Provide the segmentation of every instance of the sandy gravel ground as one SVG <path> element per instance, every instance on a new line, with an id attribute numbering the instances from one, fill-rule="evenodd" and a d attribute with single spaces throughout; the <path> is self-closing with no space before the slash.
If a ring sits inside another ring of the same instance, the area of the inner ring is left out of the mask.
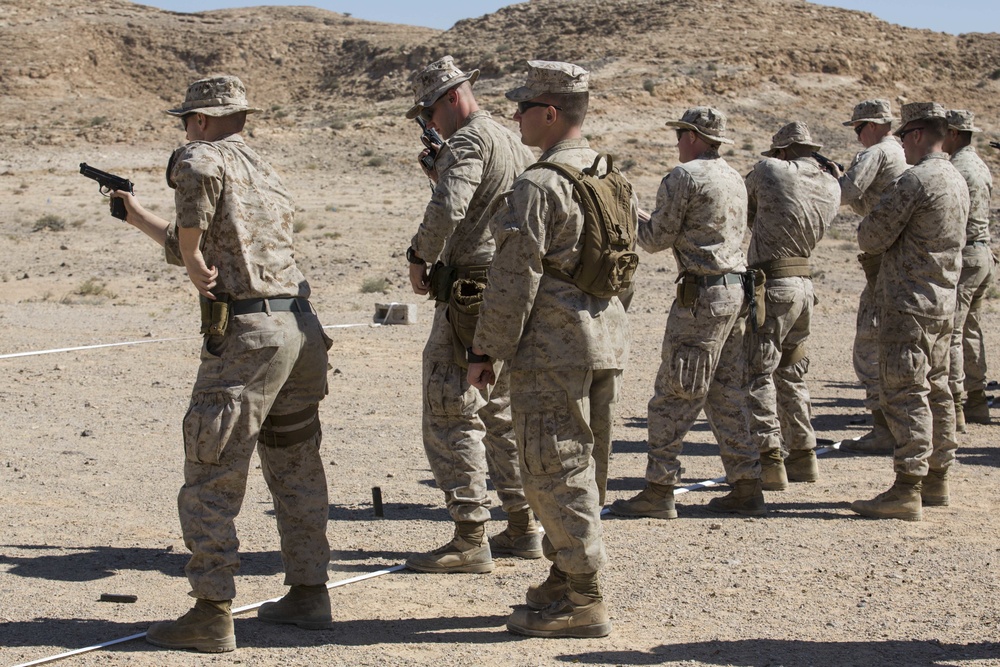
<path id="1" fill-rule="evenodd" d="M 961 440 L 950 507 L 927 509 L 923 523 L 859 520 L 848 510 L 849 501 L 882 492 L 892 480 L 890 460 L 831 453 L 821 458 L 821 481 L 767 494 L 769 515 L 751 519 L 714 516 L 702 507 L 719 489 L 700 490 L 680 497 L 678 521 L 607 519 L 604 524 L 610 562 L 602 578 L 615 632 L 603 640 L 529 640 L 506 633 L 504 619 L 547 570 L 542 561 L 498 560 L 494 574 L 445 576 L 395 572 L 333 591 L 335 628 L 317 633 L 260 624 L 252 612 L 236 617 L 237 652 L 217 655 L 162 651 L 137 640 L 67 659 L 66 665 L 739 665 L 1000 665 L 1000 610 L 996 426 L 971 426 Z M 169 217 L 173 204 L 161 176 L 168 145 L 132 150 L 67 149 L 26 155 L 0 151 L 0 355 L 122 342 L 143 343 L 0 359 L 0 400 L 5 428 L 0 453 L 0 665 L 15 665 L 141 632 L 153 621 L 179 616 L 190 606 L 175 501 L 183 457 L 179 427 L 199 360 L 194 289 L 141 234 L 109 218 L 92 184 L 74 172 L 80 161 L 131 175 L 142 199 Z M 420 443 L 420 354 L 430 323 L 430 305 L 409 292 L 402 255 L 428 194 L 411 161 L 415 145 L 387 142 L 385 164 L 359 167 L 323 157 L 336 149 L 318 142 L 306 153 L 263 141 L 299 203 L 298 253 L 324 323 L 333 337 L 331 395 L 321 406 L 330 497 L 331 581 L 397 566 L 412 551 L 432 548 L 449 539 L 450 526 Z M 862 396 L 850 363 L 856 302 L 863 283 L 847 219 L 818 248 L 816 325 L 810 348 L 814 420 L 820 437 L 837 440 L 865 432 Z M 616 424 L 609 502 L 642 489 L 645 463 L 645 419 L 675 274 L 671 257 L 642 255 L 641 286 L 631 309 L 634 339 Z M 237 607 L 279 596 L 284 592 L 271 502 L 260 474 L 251 475 L 239 526 L 243 557 Z M 685 446 L 686 484 L 722 475 L 717 448 L 705 421 L 699 421 Z M 375 302 L 418 303 L 417 325 L 372 327 Z M 663 155 L 634 178 L 644 207 L 652 207 Z M 370 498 L 372 486 L 381 487 L 386 517 L 375 519 Z M 102 593 L 137 595 L 134 605 L 97 602 Z M 32 231 L 48 214 L 64 222 L 63 231 Z M 997 300 L 987 304 L 987 326 L 998 330 Z M 996 338 L 990 339 L 990 362 L 1000 364 Z M 385 278 L 386 293 L 361 290 Z"/>

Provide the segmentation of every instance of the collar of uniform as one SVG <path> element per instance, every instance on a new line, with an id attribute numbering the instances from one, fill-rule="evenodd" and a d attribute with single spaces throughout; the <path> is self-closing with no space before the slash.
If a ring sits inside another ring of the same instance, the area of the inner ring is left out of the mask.
<path id="1" fill-rule="evenodd" d="M 897 137 L 891 132 L 884 136 L 878 143 L 892 143 L 901 144 Z"/>
<path id="2" fill-rule="evenodd" d="M 918 163 L 922 163 L 929 160 L 937 159 L 950 160 L 950 156 L 948 153 L 941 151 L 937 151 L 928 154 L 921 159 Z"/>
<path id="3" fill-rule="evenodd" d="M 463 123 L 462 127 L 468 126 L 474 120 L 482 118 L 490 118 L 491 114 L 485 110 L 481 109 L 476 111 L 469 114 Z"/>
<path id="4" fill-rule="evenodd" d="M 585 137 L 578 137 L 580 138 L 567 139 L 560 141 L 551 147 L 540 156 L 539 161 L 546 161 L 554 154 L 560 151 L 581 148 L 589 148 L 589 143 Z"/>
<path id="5" fill-rule="evenodd" d="M 951 157 L 953 158 L 959 154 L 965 152 L 977 153 L 975 148 L 971 143 L 958 149 L 953 153 Z"/>

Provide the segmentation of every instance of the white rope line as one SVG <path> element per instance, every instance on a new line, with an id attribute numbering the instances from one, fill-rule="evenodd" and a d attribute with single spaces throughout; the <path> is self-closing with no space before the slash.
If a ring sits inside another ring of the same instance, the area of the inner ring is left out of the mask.
<path id="1" fill-rule="evenodd" d="M 143 632 L 82 648 L 20 664 L 12 667 L 30 667 L 48 663 L 122 643 L 145 637 L 147 633 Z M 402 564 L 350 578 L 327 584 L 327 588 L 331 589 L 373 578 L 404 569 L 406 565 Z M 265 603 L 278 601 L 281 597 L 245 605 L 231 610 L 234 616 L 260 607 Z"/>
<path id="2" fill-rule="evenodd" d="M 0 359 L 4 359 L 44 355 L 49 354 L 107 348 L 114 347 L 138 345 L 196 339 L 202 336 L 188 336 L 146 340 L 99 344 L 84 346 L 61 348 L 47 350 L 12 353 L 0 355 Z M 382 326 L 384 322 L 371 324 L 367 323 L 328 325 L 321 327 L 325 329 Z"/>

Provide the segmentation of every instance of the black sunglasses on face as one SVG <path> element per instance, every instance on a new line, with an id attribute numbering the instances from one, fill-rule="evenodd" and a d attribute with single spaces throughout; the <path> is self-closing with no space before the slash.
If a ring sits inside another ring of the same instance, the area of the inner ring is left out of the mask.
<path id="1" fill-rule="evenodd" d="M 434 113 L 433 105 L 429 107 L 423 107 L 420 112 L 419 115 L 421 119 L 428 123 L 432 120 Z"/>
<path id="2" fill-rule="evenodd" d="M 855 126 L 854 129 L 855 134 L 859 137 L 863 130 L 866 126 L 867 126 L 868 122 L 862 122 Z"/>
<path id="3" fill-rule="evenodd" d="M 905 136 L 915 131 L 926 129 L 923 127 L 914 127 L 902 131 L 897 134 L 901 142 L 905 137 Z"/>
<path id="4" fill-rule="evenodd" d="M 690 130 L 682 128 L 675 130 L 676 138 L 679 142 L 680 141 L 684 133 L 689 132 Z"/>
<path id="5" fill-rule="evenodd" d="M 562 108 L 552 104 L 537 102 L 524 101 L 518 103 L 517 108 L 518 113 L 522 115 L 529 109 L 536 107 L 545 107 L 543 108 L 551 107 L 562 112 Z"/>

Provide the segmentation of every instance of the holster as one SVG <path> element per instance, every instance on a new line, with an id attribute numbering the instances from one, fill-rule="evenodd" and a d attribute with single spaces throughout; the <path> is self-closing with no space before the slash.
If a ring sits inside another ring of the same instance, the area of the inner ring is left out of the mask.
<path id="1" fill-rule="evenodd" d="M 478 321 L 485 288 L 484 283 L 471 279 L 463 278 L 455 281 L 452 286 L 450 298 L 446 315 L 451 327 L 455 344 L 455 360 L 463 367 L 467 367 L 466 349 L 472 346 Z"/>
<path id="2" fill-rule="evenodd" d="M 764 271 L 758 268 L 750 268 L 743 275 L 743 288 L 748 311 L 748 317 L 754 332 L 764 325 L 766 316 L 766 275 Z"/>
<path id="3" fill-rule="evenodd" d="M 218 295 L 214 301 L 202 295 L 198 295 L 201 315 L 201 325 L 200 334 L 224 336 L 227 330 L 230 317 L 230 300 L 228 295 Z"/>
<path id="4" fill-rule="evenodd" d="M 448 303 L 450 299 L 452 286 L 458 275 L 458 269 L 444 264 L 440 260 L 431 267 L 428 278 L 429 286 L 429 298 L 442 303 Z"/>
<path id="5" fill-rule="evenodd" d="M 683 280 L 683 274 L 678 279 L 676 291 L 676 299 L 678 306 L 685 308 L 692 308 L 695 306 L 699 292 L 699 287 L 697 283 L 693 281 Z"/>

